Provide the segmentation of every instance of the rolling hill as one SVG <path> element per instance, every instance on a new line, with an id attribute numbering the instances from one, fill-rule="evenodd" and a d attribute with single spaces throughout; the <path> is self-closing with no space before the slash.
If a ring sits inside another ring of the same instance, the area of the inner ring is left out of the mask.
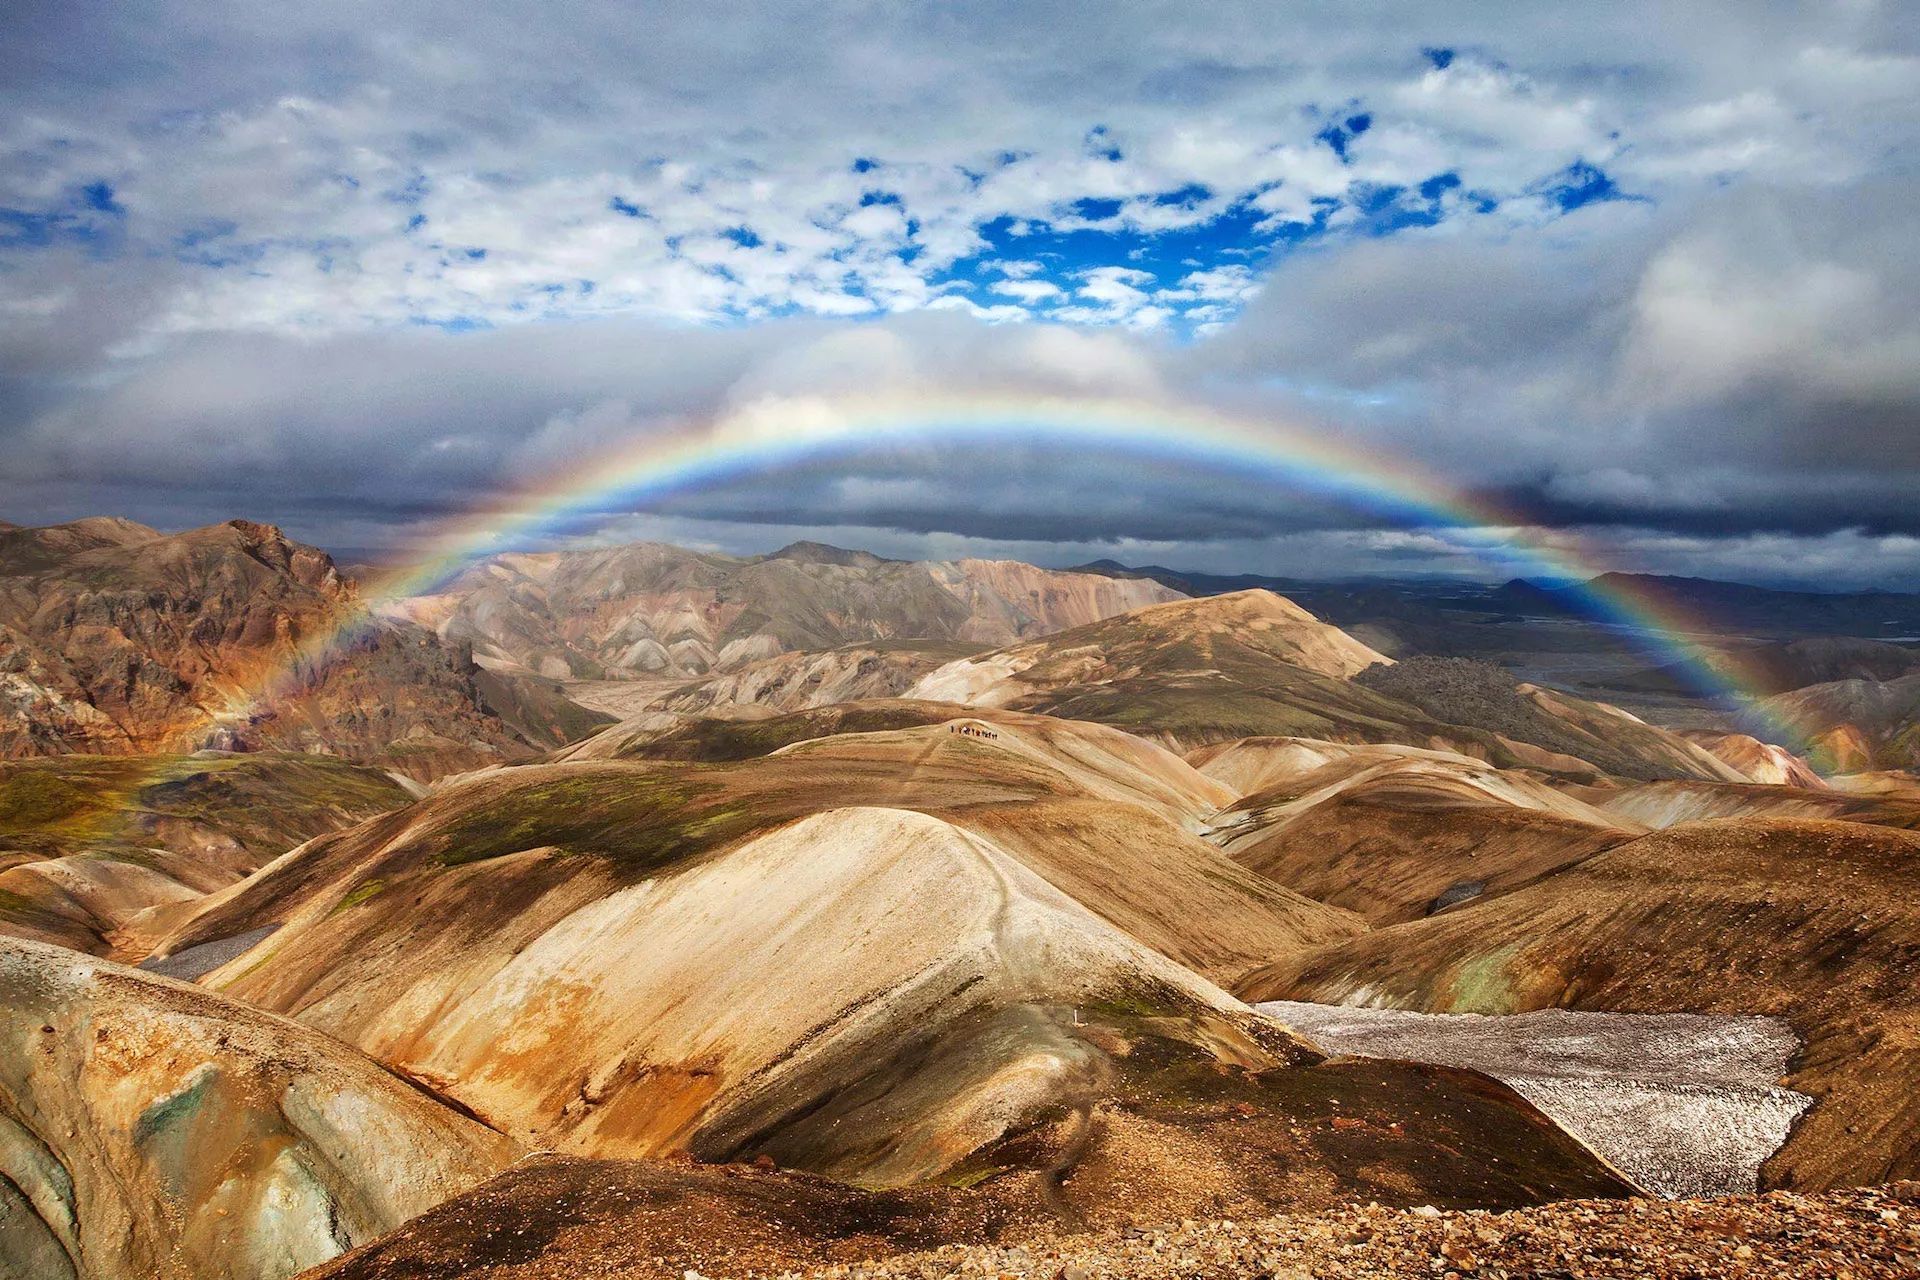
<path id="1" fill-rule="evenodd" d="M 1812 685 L 1765 700 L 1759 709 L 1770 721 L 1786 725 L 1813 766 L 1824 773 L 1853 773 L 1877 770 L 1920 768 L 1920 673 L 1886 681 L 1854 679 Z"/>
<path id="2" fill-rule="evenodd" d="M 1307 897 L 1356 912 L 1376 926 L 1416 919 L 1463 903 L 1487 900 L 1575 865 L 1645 830 L 1631 819 L 1609 814 L 1523 774 L 1498 771 L 1466 756 L 1394 747 L 1354 747 L 1296 742 L 1277 746 L 1321 750 L 1328 762 L 1283 778 L 1271 764 L 1261 771 L 1264 784 L 1215 817 L 1207 834 L 1237 862 Z M 1243 774 L 1253 743 L 1195 756 L 1203 769 Z"/>
<path id="3" fill-rule="evenodd" d="M 1549 1184 L 1609 1182 L 1501 1091 L 1434 1068 L 1320 1066 L 1312 1049 L 1218 988 L 1265 957 L 1325 945 L 1365 926 L 1240 869 L 1173 820 L 1210 809 L 1221 790 L 1168 753 L 1109 729 L 1005 714 L 807 738 L 732 765 L 621 760 L 520 767 L 445 787 L 413 806 L 305 845 L 215 900 L 167 942 L 170 951 L 278 922 L 280 930 L 206 979 L 215 988 L 340 1036 L 531 1144 L 596 1158 L 691 1153 L 704 1160 L 756 1159 L 871 1185 L 1029 1178 L 1066 1159 L 1076 1171 L 1060 1191 L 1078 1212 L 1106 1212 L 1116 1178 L 1144 1203 L 1192 1206 L 1202 1194 L 1249 1205 L 1281 1192 L 1527 1198 Z M 1383 1180 L 1359 1151 L 1380 1141 L 1405 1152 L 1412 1183 Z M 1331 1096 L 1353 1110 L 1357 1123 L 1303 1138 L 1303 1115 L 1324 1114 Z M 1383 1117 L 1413 1096 L 1425 1097 L 1430 1129 L 1390 1132 Z M 1502 1156 L 1469 1174 L 1454 1153 L 1490 1142 Z M 1163 1160 L 1167 1142 L 1189 1152 L 1178 1176 Z"/>

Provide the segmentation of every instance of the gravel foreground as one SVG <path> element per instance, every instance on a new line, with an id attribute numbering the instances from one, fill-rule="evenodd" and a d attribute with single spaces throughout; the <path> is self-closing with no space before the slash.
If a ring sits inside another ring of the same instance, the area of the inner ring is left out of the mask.
<path id="1" fill-rule="evenodd" d="M 950 1247 L 867 1262 L 779 1274 L 789 1280 L 932 1280 L 951 1276 L 1045 1277 L 1051 1280 L 1099 1280 L 1103 1277 L 1259 1278 L 1263 1280 L 1369 1280 L 1376 1277 L 1481 1278 L 1488 1280 L 1571 1280 L 1578 1277 L 1647 1277 L 1653 1280 L 1719 1280 L 1722 1276 L 1844 1280 L 1920 1276 L 1920 1181 L 1809 1196 L 1777 1191 L 1763 1196 L 1687 1201 L 1572 1201 L 1503 1213 L 1360 1207 L 1329 1214 L 1234 1221 L 1185 1222 L 1169 1229 L 1069 1237 L 1025 1247 Z"/>

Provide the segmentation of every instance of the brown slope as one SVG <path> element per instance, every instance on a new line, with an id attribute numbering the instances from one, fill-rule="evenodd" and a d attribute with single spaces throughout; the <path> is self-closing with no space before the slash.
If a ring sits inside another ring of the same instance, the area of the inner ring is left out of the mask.
<path id="1" fill-rule="evenodd" d="M 1534 1144 L 1498 1092 L 1481 1092 L 1471 1077 L 1392 1064 L 1340 1063 L 1255 1077 L 1201 1068 L 1178 1096 L 1111 1102 L 1093 1120 L 1096 1137 L 1057 1192 L 1042 1192 L 1040 1175 L 1009 1169 L 972 1184 L 873 1190 L 771 1168 L 535 1157 L 368 1247 L 312 1273 L 312 1280 L 445 1280 L 463 1276 L 519 1280 L 587 1275 L 660 1276 L 878 1275 L 1073 1275 L 1065 1264 L 1097 1266 L 1086 1245 L 1138 1238 L 1143 1275 L 1166 1275 L 1173 1256 L 1162 1254 L 1152 1268 L 1153 1241 L 1193 1229 L 1192 1218 L 1226 1214 L 1242 1222 L 1280 1209 L 1323 1215 L 1344 1245 L 1389 1215 L 1378 1204 L 1422 1203 L 1410 1222 L 1425 1222 L 1434 1205 L 1531 1203 L 1545 1187 L 1568 1184 L 1581 1155 L 1555 1143 Z M 1224 1275 L 1222 1254 L 1201 1262 L 1180 1255 L 1180 1274 Z M 1247 1275 L 1275 1275 L 1270 1254 Z M 936 1250 L 939 1254 L 888 1258 L 901 1250 Z M 1416 1255 L 1423 1274 L 1435 1251 Z M 985 1245 L 971 1258 L 955 1246 Z M 1418 1129 L 1393 1117 L 1419 1115 Z M 1116 1160 L 1132 1144 L 1133 1165 Z M 1586 1214 L 1611 1202 L 1587 1201 Z"/>
<path id="2" fill-rule="evenodd" d="M 907 696 L 992 707 L 1006 707 L 1110 724 L 1178 748 L 1264 733 L 1310 736 L 1402 732 L 1404 707 L 1354 687 L 1344 677 L 1382 658 L 1282 598 L 1263 590 L 1157 606 L 984 655 L 954 661 L 923 679 Z"/>
<path id="3" fill-rule="evenodd" d="M 1356 912 L 1375 927 L 1415 919 L 1462 903 L 1500 896 L 1619 844 L 1645 830 L 1629 819 L 1613 818 L 1526 775 L 1502 772 L 1465 757 L 1384 747 L 1360 748 L 1266 790 L 1244 798 L 1217 817 L 1208 835 L 1242 865 L 1310 898 Z"/>
<path id="4" fill-rule="evenodd" d="M 1253 737 L 1210 744 L 1188 753 L 1186 759 L 1200 771 L 1222 782 L 1239 798 L 1276 787 L 1337 762 L 1358 758 L 1369 760 L 1382 759 L 1380 746 L 1296 737 Z M 1428 752 L 1421 748 L 1393 746 L 1384 750 L 1413 759 L 1428 753 L 1440 758 L 1466 758 L 1452 752 Z"/>
<path id="5" fill-rule="evenodd" d="M 1920 794 L 1855 794 L 1838 791 L 1823 783 L 1816 789 L 1787 785 L 1738 784 L 1679 781 L 1663 781 L 1618 787 L 1568 788 L 1569 792 L 1622 821 L 1657 828 L 1710 819 L 1731 818 L 1798 818 L 1840 820 L 1920 830 Z"/>
<path id="6" fill-rule="evenodd" d="M 1753 1013 L 1784 1017 L 1806 1043 L 1787 1085 L 1819 1100 L 1763 1171 L 1763 1185 L 1817 1187 L 1910 1175 L 1920 1168 L 1920 856 L 1920 835 L 1846 822 L 1735 820 L 1689 824 L 1642 837 L 1499 899 L 1339 943 L 1310 956 L 1284 959 L 1240 986 L 1245 996 L 1379 1004 L 1430 1011 L 1499 1013 L 1553 1007 L 1623 1011 Z"/>
<path id="7" fill-rule="evenodd" d="M 727 762 L 763 756 L 799 742 L 841 734 L 912 728 L 944 723 L 961 714 L 952 703 L 875 698 L 779 713 L 768 709 L 727 708 L 704 714 L 688 712 L 648 712 L 614 725 L 553 754 L 555 760 L 597 760 L 640 759 Z"/>
<path id="8" fill-rule="evenodd" d="M 56 525 L 36 527 L 9 525 L 0 530 L 0 569 L 10 576 L 57 565 L 77 554 L 105 547 L 128 546 L 163 537 L 159 531 L 127 519 L 115 517 L 91 517 Z"/>
<path id="9" fill-rule="evenodd" d="M 1158 584 L 995 561 L 902 562 L 803 543 L 766 557 L 741 558 L 646 543 L 590 550 L 498 556 L 475 566 L 434 595 L 396 605 L 394 612 L 471 643 L 486 662 L 561 678 L 601 679 L 626 675 L 697 676 L 740 668 L 791 651 L 815 651 L 878 641 L 920 640 L 993 644 L 1074 626 L 1179 594 Z"/>
<path id="10" fill-rule="evenodd" d="M 954 659 L 978 652 L 988 646 L 962 641 L 908 640 L 854 645 L 821 651 L 792 651 L 681 685 L 657 695 L 651 705 L 658 709 L 697 712 L 737 705 L 762 706 L 779 711 L 810 709 L 854 701 L 898 697 L 924 677 Z"/>
<path id="11" fill-rule="evenodd" d="M 235 755 L 207 754 L 190 757 L 59 757 L 0 763 L 0 932 L 105 954 L 119 932 L 150 908 L 187 903 L 232 884 L 299 842 L 410 802 L 410 794 L 382 772 L 333 759 L 275 754 Z"/>
<path id="12" fill-rule="evenodd" d="M 312 1280 L 567 1280 L 597 1274 L 682 1280 L 688 1270 L 714 1277 L 788 1275 L 826 1280 L 925 1280 L 927 1276 L 972 1275 L 1038 1280 L 1083 1274 L 1125 1280 L 1339 1277 L 1343 1280 L 1409 1280 L 1452 1262 L 1455 1274 L 1526 1278 L 1628 1274 L 1647 1280 L 1765 1276 L 1768 1280 L 1903 1279 L 1920 1255 L 1920 1183 L 1806 1196 L 1781 1194 L 1667 1201 L 1642 1199 L 1563 1202 L 1510 1211 L 1431 1211 L 1352 1204 L 1325 1211 L 1135 1223 L 1063 1235 L 1039 1234 L 967 1212 L 985 1197 L 932 1193 L 865 1193 L 812 1180 L 740 1168 L 716 1170 L 539 1159 L 411 1223 L 390 1237 L 315 1272 Z"/>
<path id="13" fill-rule="evenodd" d="M 324 1035 L 201 990 L 60 949 L 0 938 L 0 1210 L 0 1271 L 37 1280 L 194 1280 L 207 1276 L 284 1276 L 368 1241 L 501 1169 L 517 1152 L 513 1145 Z"/>
<path id="14" fill-rule="evenodd" d="M 1034 693 L 1119 677 L 1135 669 L 1164 669 L 1184 660 L 1188 673 L 1229 672 L 1251 661 L 1282 665 L 1340 681 L 1386 659 L 1282 597 L 1260 589 L 1198 600 L 1182 600 L 1150 607 L 973 660 L 961 659 L 923 683 L 928 697 L 935 689 L 960 695 L 946 699 L 1001 706 Z"/>

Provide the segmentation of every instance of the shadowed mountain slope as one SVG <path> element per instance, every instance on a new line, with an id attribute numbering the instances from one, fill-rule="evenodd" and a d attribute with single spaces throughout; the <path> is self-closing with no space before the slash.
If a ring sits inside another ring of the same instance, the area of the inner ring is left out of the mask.
<path id="1" fill-rule="evenodd" d="M 1702 578 L 1615 572 L 1598 576 L 1578 591 L 1515 580 L 1504 585 L 1494 596 L 1503 605 L 1519 613 L 1584 616 L 1592 609 L 1585 597 L 1588 592 L 1651 601 L 1656 614 L 1708 619 L 1726 631 L 1785 637 L 1865 636 L 1910 635 L 1920 631 L 1920 594 L 1877 591 L 1833 593 L 1787 590 Z"/>
<path id="2" fill-rule="evenodd" d="M 1509 674 L 1487 663 L 1461 658 L 1416 657 L 1361 673 L 1356 681 L 1371 689 L 1412 704 L 1440 722 L 1472 726 L 1545 751 L 1586 761 L 1608 774 L 1625 777 L 1694 777 L 1730 781 L 1745 781 L 1747 777 L 1681 736 L 1648 724 L 1622 710 L 1530 684 L 1515 684 Z"/>
<path id="3" fill-rule="evenodd" d="M 1730 660 L 1745 687 L 1768 693 L 1785 692 L 1812 685 L 1852 679 L 1889 681 L 1920 672 L 1920 648 L 1849 636 L 1822 636 L 1735 650 Z"/>
<path id="4" fill-rule="evenodd" d="M 513 1144 L 397 1078 L 329 1036 L 189 986 L 40 944 L 0 937 L 0 1154 L 0 1272 L 40 1280 L 197 1280 L 209 1276 L 282 1277 L 334 1257 L 485 1179 L 518 1154 Z"/>

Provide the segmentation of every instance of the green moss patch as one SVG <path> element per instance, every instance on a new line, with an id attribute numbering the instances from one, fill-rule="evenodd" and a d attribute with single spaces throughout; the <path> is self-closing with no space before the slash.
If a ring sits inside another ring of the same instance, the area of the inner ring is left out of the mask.
<path id="1" fill-rule="evenodd" d="M 599 857 L 615 864 L 624 875 L 643 875 L 747 834 L 766 820 L 738 806 L 727 806 L 720 787 L 684 777 L 635 772 L 596 773 L 551 779 L 522 787 L 492 802 L 473 807 L 427 838 L 432 858 L 442 866 L 457 866 L 547 846 L 567 855 Z"/>
<path id="2" fill-rule="evenodd" d="M 336 913 L 365 903 L 385 890 L 388 884 L 382 879 L 374 878 L 360 884 L 344 896 L 334 909 Z"/>

